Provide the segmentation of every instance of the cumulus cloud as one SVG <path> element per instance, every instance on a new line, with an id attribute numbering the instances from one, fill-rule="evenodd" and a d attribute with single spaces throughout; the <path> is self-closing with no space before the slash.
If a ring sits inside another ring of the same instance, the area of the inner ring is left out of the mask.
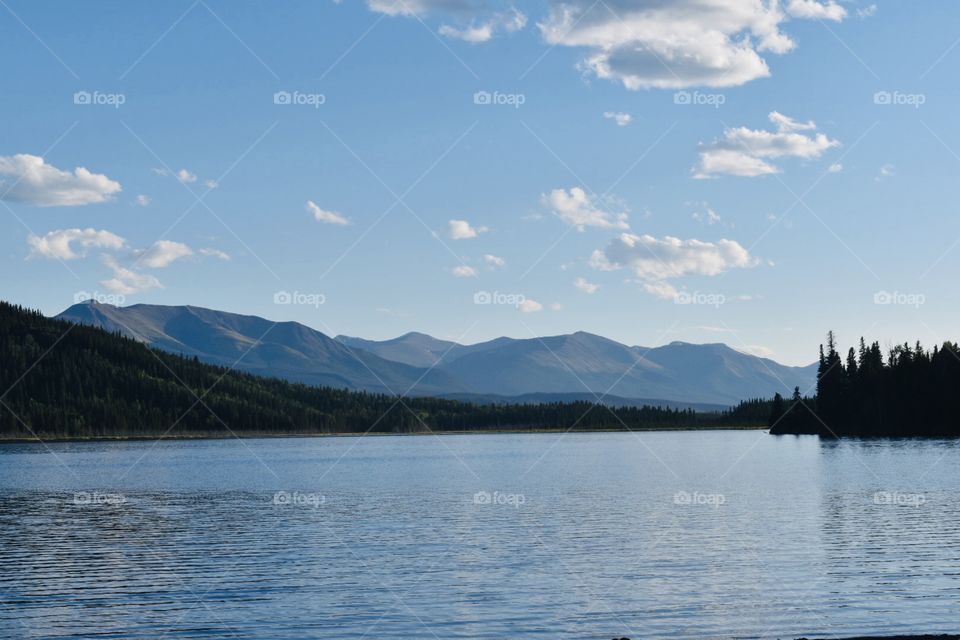
<path id="1" fill-rule="evenodd" d="M 508 33 L 512 33 L 523 29 L 527 23 L 527 16 L 514 8 L 509 11 L 501 13 L 495 13 L 488 17 L 479 21 L 474 20 L 467 26 L 459 28 L 446 24 L 441 25 L 439 29 L 440 36 L 457 39 L 472 43 L 481 43 L 486 42 L 494 38 L 497 32 L 502 31 Z"/>
<path id="2" fill-rule="evenodd" d="M 694 177 L 703 179 L 722 174 L 749 177 L 778 173 L 780 169 L 768 160 L 791 157 L 808 160 L 820 158 L 827 150 L 840 145 L 839 141 L 831 139 L 822 133 L 812 133 L 816 128 L 814 121 L 800 122 L 774 111 L 769 114 L 770 121 L 776 125 L 776 131 L 755 130 L 744 127 L 727 129 L 722 138 L 709 144 L 701 144 L 699 151 L 699 162 L 694 171 Z M 812 132 L 807 134 L 802 131 Z"/>
<path id="3" fill-rule="evenodd" d="M 598 4 L 590 0 L 551 0 L 549 15 L 537 25 L 548 44 L 588 49 L 581 65 L 583 70 L 600 78 L 617 81 L 632 90 L 647 88 L 682 88 L 696 86 L 724 87 L 740 85 L 771 74 L 762 53 L 783 54 L 795 48 L 795 42 L 780 28 L 790 17 L 841 20 L 846 14 L 834 1 L 790 0 L 785 12 L 780 3 L 761 0 L 609 0 Z"/>
<path id="4" fill-rule="evenodd" d="M 503 268 L 507 262 L 503 258 L 491 254 L 487 254 L 483 256 L 484 263 L 494 269 L 499 268 Z"/>
<path id="5" fill-rule="evenodd" d="M 166 240 L 159 240 L 147 249 L 133 252 L 137 259 L 137 263 L 148 268 L 163 268 L 182 258 L 188 257 L 193 255 L 193 251 L 190 247 L 183 243 Z"/>
<path id="6" fill-rule="evenodd" d="M 486 227 L 472 227 L 469 222 L 465 220 L 449 220 L 448 225 L 448 234 L 451 239 L 455 240 L 459 240 L 475 238 L 481 233 L 487 232 L 489 229 Z"/>
<path id="7" fill-rule="evenodd" d="M 625 230 L 629 229 L 627 212 L 612 213 L 601 209 L 594 198 L 589 195 L 580 187 L 574 187 L 568 190 L 557 189 L 541 196 L 542 202 L 553 210 L 556 215 L 568 224 L 576 227 L 578 231 L 584 231 L 586 227 Z"/>
<path id="8" fill-rule="evenodd" d="M 595 268 L 606 272 L 627 268 L 641 281 L 646 291 L 659 297 L 670 298 L 676 296 L 676 289 L 667 281 L 686 276 L 715 276 L 735 268 L 751 268 L 760 262 L 736 241 L 723 239 L 713 243 L 694 239 L 684 240 L 669 236 L 659 239 L 646 234 L 641 236 L 625 233 L 615 238 L 605 249 L 594 251 L 589 262 Z"/>
<path id="9" fill-rule="evenodd" d="M 452 272 L 455 277 L 462 278 L 466 278 L 477 277 L 477 271 L 473 267 L 462 265 L 452 269 Z"/>
<path id="10" fill-rule="evenodd" d="M 196 182 L 197 176 L 188 170 L 186 169 L 181 169 L 175 174 L 178 180 L 183 183 L 191 183 Z"/>
<path id="11" fill-rule="evenodd" d="M 603 113 L 603 118 L 614 120 L 618 126 L 626 126 L 632 122 L 632 117 L 629 113 L 621 112 L 612 112 L 608 111 Z"/>
<path id="12" fill-rule="evenodd" d="M 72 172 L 61 170 L 49 164 L 41 157 L 28 154 L 19 154 L 11 156 L 0 156 L 0 199 L 44 207 L 55 206 L 76 206 L 99 203 L 110 200 L 113 195 L 121 191 L 121 185 L 102 174 L 95 174 L 83 167 L 77 167 Z"/>
<path id="13" fill-rule="evenodd" d="M 312 214 L 317 221 L 327 224 L 342 226 L 350 225 L 349 219 L 340 213 L 334 211 L 324 210 L 311 200 L 306 202 L 305 209 Z"/>
<path id="14" fill-rule="evenodd" d="M 109 231 L 90 228 L 82 229 L 75 228 L 51 231 L 43 236 L 30 235 L 27 240 L 31 250 L 28 257 L 40 257 L 52 259 L 71 260 L 83 257 L 89 248 L 114 249 L 122 249 L 126 244 L 123 238 Z M 79 253 L 76 249 L 75 245 L 79 247 Z"/>
<path id="15" fill-rule="evenodd" d="M 454 19 L 458 26 L 445 23 L 440 26 L 439 32 L 442 36 L 472 43 L 482 43 L 493 39 L 498 32 L 511 33 L 524 29 L 527 23 L 527 16 L 512 6 L 498 8 L 487 2 L 478 2 L 474 0 L 367 0 L 367 6 L 373 11 L 391 16 L 420 17 L 435 12 Z"/>
<path id="16" fill-rule="evenodd" d="M 135 200 L 135 204 L 139 206 L 144 207 L 148 206 L 151 202 L 151 200 L 148 196 L 144 195 L 138 195 Z"/>
<path id="17" fill-rule="evenodd" d="M 519 303 L 518 308 L 522 313 L 532 313 L 541 311 L 543 308 L 542 304 L 532 299 L 526 298 Z"/>
<path id="18" fill-rule="evenodd" d="M 206 257 L 212 257 L 223 261 L 227 261 L 231 260 L 231 256 L 225 252 L 217 249 L 211 248 L 203 248 L 199 250 L 200 254 Z"/>
<path id="19" fill-rule="evenodd" d="M 577 277 L 574 282 L 574 286 L 579 290 L 585 293 L 593 295 L 599 288 L 599 285 L 591 282 L 582 277 Z"/>
<path id="20" fill-rule="evenodd" d="M 695 212 L 692 214 L 692 218 L 697 221 L 704 222 L 710 226 L 720 223 L 722 220 L 721 216 L 708 206 L 704 212 Z"/>
<path id="21" fill-rule="evenodd" d="M 658 298 L 668 300 L 676 300 L 679 294 L 678 289 L 666 282 L 660 281 L 658 282 L 651 282 L 643 283 L 643 287 L 646 292 Z"/>
<path id="22" fill-rule="evenodd" d="M 113 271 L 113 277 L 99 283 L 113 293 L 128 295 L 155 288 L 162 288 L 162 284 L 156 277 L 133 270 L 122 265 L 113 256 L 104 255 L 101 262 Z"/>
<path id="23" fill-rule="evenodd" d="M 829 173 L 839 173 L 843 171 L 843 165 L 840 163 L 832 163 L 828 169 Z"/>
<path id="24" fill-rule="evenodd" d="M 814 0 L 790 0 L 787 6 L 788 12 L 793 16 L 798 18 L 842 21 L 847 15 L 846 9 L 836 3 L 835 0 L 828 0 L 825 2 L 821 2 Z"/>

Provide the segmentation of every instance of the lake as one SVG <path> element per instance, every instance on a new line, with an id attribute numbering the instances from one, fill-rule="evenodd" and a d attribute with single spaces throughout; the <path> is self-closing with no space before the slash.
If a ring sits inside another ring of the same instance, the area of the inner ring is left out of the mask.
<path id="1" fill-rule="evenodd" d="M 333 638 L 777 638 L 958 631 L 960 604 L 960 443 L 953 441 L 821 441 L 814 437 L 774 437 L 759 431 L 403 436 L 0 445 L 0 637 Z"/>

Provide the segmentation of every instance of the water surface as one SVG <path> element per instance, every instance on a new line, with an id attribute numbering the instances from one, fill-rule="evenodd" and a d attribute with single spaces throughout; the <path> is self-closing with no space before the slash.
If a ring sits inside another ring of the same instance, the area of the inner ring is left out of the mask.
<path id="1" fill-rule="evenodd" d="M 773 437 L 757 431 L 273 439 L 0 445 L 0 637 L 281 638 L 774 638 L 959 631 L 960 614 L 960 447 L 955 441 L 820 441 L 814 437 Z"/>

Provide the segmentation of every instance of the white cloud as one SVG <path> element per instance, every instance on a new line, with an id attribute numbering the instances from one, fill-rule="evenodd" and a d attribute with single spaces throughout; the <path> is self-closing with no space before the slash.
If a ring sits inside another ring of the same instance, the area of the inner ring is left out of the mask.
<path id="1" fill-rule="evenodd" d="M 771 74 L 763 53 L 784 54 L 796 47 L 795 42 L 780 28 L 790 17 L 841 20 L 845 12 L 833 1 L 791 0 L 785 13 L 780 3 L 761 0 L 611 0 L 598 4 L 592 0 L 551 0 L 549 16 L 537 24 L 547 44 L 587 48 L 587 53 L 580 64 L 583 70 L 600 78 L 617 81 L 632 90 L 647 88 L 682 88 L 696 86 L 724 87 L 736 86 Z"/>
<path id="2" fill-rule="evenodd" d="M 788 12 L 793 16 L 798 18 L 841 21 L 847 16 L 846 10 L 835 2 L 835 0 L 828 0 L 825 2 L 820 2 L 816 0 L 790 0 L 787 6 Z"/>
<path id="3" fill-rule="evenodd" d="M 767 160 L 788 157 L 810 160 L 818 158 L 829 149 L 840 145 L 839 141 L 831 139 L 822 133 L 803 134 L 799 131 L 810 131 L 816 128 L 814 121 L 798 122 L 775 111 L 769 114 L 769 118 L 777 127 L 776 131 L 757 130 L 741 127 L 726 130 L 723 138 L 712 143 L 700 145 L 698 166 L 694 170 L 694 178 L 707 178 L 720 174 L 748 177 L 779 173 L 780 169 Z"/>
<path id="4" fill-rule="evenodd" d="M 178 180 L 183 183 L 191 183 L 196 182 L 197 176 L 191 172 L 186 169 L 181 169 L 175 174 Z"/>
<path id="5" fill-rule="evenodd" d="M 139 206 L 144 207 L 148 206 L 151 202 L 151 200 L 148 196 L 144 195 L 138 195 L 135 200 L 135 204 Z"/>
<path id="6" fill-rule="evenodd" d="M 632 122 L 632 117 L 629 113 L 621 112 L 612 112 L 608 111 L 603 113 L 603 118 L 614 120 L 618 126 L 626 126 Z"/>
<path id="7" fill-rule="evenodd" d="M 159 240 L 147 249 L 134 252 L 137 259 L 136 263 L 148 268 L 164 268 L 179 259 L 191 256 L 193 252 L 191 248 L 185 244 L 167 240 Z"/>
<path id="8" fill-rule="evenodd" d="M 473 267 L 462 265 L 452 269 L 453 276 L 460 278 L 464 278 L 477 277 L 477 271 Z"/>
<path id="9" fill-rule="evenodd" d="M 491 254 L 487 254 L 483 256 L 484 262 L 492 268 L 502 268 L 506 265 L 506 261 L 502 258 Z"/>
<path id="10" fill-rule="evenodd" d="M 871 17 L 876 15 L 878 8 L 876 4 L 872 4 L 865 7 L 857 9 L 856 12 L 858 18 L 863 19 Z"/>
<path id="11" fill-rule="evenodd" d="M 532 313 L 541 311 L 543 308 L 542 304 L 534 300 L 526 298 L 518 305 L 518 309 L 523 313 Z"/>
<path id="12" fill-rule="evenodd" d="M 33 235 L 29 236 L 27 241 L 31 249 L 29 257 L 37 256 L 51 259 L 70 260 L 80 258 L 86 255 L 86 250 L 91 248 L 112 249 L 122 249 L 126 244 L 123 238 L 109 231 L 90 228 L 84 229 L 74 228 L 52 231 L 41 237 Z M 74 244 L 78 245 L 82 250 L 78 253 L 74 248 Z"/>
<path id="13" fill-rule="evenodd" d="M 449 38 L 457 39 L 472 43 L 482 43 L 491 40 L 497 32 L 502 31 L 508 33 L 512 33 L 523 29 L 527 23 L 527 16 L 514 8 L 509 11 L 501 13 L 495 13 L 488 17 L 479 21 L 473 20 L 467 27 L 459 28 L 444 24 L 439 27 L 439 34 Z"/>
<path id="14" fill-rule="evenodd" d="M 439 27 L 439 34 L 445 37 L 461 40 L 472 43 L 482 43 L 493 39 L 499 32 L 512 33 L 522 30 L 527 24 L 527 16 L 512 6 L 503 10 L 498 10 L 484 2 L 476 2 L 472 0 L 367 0 L 367 6 L 373 11 L 392 16 L 420 17 L 432 12 L 442 13 L 452 18 L 461 26 L 454 26 L 444 23 Z"/>
<path id="15" fill-rule="evenodd" d="M 844 167 L 841 163 L 832 163 L 828 169 L 828 173 L 838 173 L 842 172 Z"/>
<path id="16" fill-rule="evenodd" d="M 593 295 L 599 288 L 599 285 L 591 282 L 582 277 L 577 277 L 574 282 L 574 286 L 579 290 L 585 293 Z"/>
<path id="17" fill-rule="evenodd" d="M 658 298 L 668 300 L 676 300 L 679 293 L 675 287 L 666 282 L 660 281 L 658 282 L 652 282 L 644 283 L 643 287 L 646 292 Z"/>
<path id="18" fill-rule="evenodd" d="M 113 278 L 102 281 L 99 283 L 111 292 L 126 295 L 130 295 L 142 291 L 157 288 L 162 288 L 160 281 L 154 276 L 138 272 L 123 266 L 112 256 L 104 255 L 101 262 L 113 271 Z"/>
<path id="19" fill-rule="evenodd" d="M 685 276 L 716 276 L 734 268 L 749 268 L 758 265 L 758 260 L 750 255 L 748 251 L 735 241 L 723 239 L 713 243 L 694 239 L 685 240 L 668 236 L 660 239 L 647 235 L 639 236 L 625 232 L 616 238 L 603 250 L 595 250 L 589 263 L 596 269 L 610 271 L 628 268 L 644 283 L 645 290 L 659 297 L 673 297 L 677 291 L 666 281 Z"/>
<path id="20" fill-rule="evenodd" d="M 82 167 L 75 168 L 73 172 L 61 170 L 47 163 L 42 157 L 26 154 L 19 154 L 12 156 L 0 156 L 0 199 L 29 204 L 43 207 L 54 206 L 76 206 L 106 202 L 115 194 L 121 191 L 121 185 L 102 174 L 95 174 Z"/>
<path id="21" fill-rule="evenodd" d="M 312 201 L 306 201 L 305 210 L 312 214 L 317 221 L 327 224 L 331 224 L 341 226 L 345 226 L 350 224 L 349 219 L 338 212 L 324 210 Z"/>
<path id="22" fill-rule="evenodd" d="M 223 261 L 227 261 L 231 260 L 231 256 L 225 252 L 217 249 L 211 248 L 203 248 L 199 250 L 200 254 L 206 257 L 211 257 L 216 258 Z"/>
<path id="23" fill-rule="evenodd" d="M 580 187 L 574 187 L 568 190 L 557 189 L 541 196 L 542 202 L 551 208 L 555 214 L 568 224 L 576 227 L 579 231 L 583 231 L 587 227 L 624 230 L 629 229 L 627 221 L 627 213 L 623 212 L 612 214 L 600 208 L 594 198 L 590 196 Z"/>
<path id="24" fill-rule="evenodd" d="M 219 183 L 217 181 L 210 179 L 208 179 L 204 181 L 204 185 L 206 188 L 211 190 L 215 189 L 219 187 Z"/>
<path id="25" fill-rule="evenodd" d="M 469 222 L 465 220 L 452 220 L 448 221 L 448 234 L 451 239 L 455 240 L 459 240 L 475 238 L 481 233 L 487 232 L 489 229 L 486 227 L 472 227 Z"/>

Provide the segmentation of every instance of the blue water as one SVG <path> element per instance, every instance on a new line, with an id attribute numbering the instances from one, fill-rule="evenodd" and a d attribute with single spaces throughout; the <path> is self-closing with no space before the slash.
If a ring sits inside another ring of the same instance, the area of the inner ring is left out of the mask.
<path id="1" fill-rule="evenodd" d="M 813 437 L 773 437 L 757 431 L 559 434 L 228 440 L 0 445 L 0 637 L 249 638 L 766 638 L 960 631 L 960 444 L 948 441 L 820 441 Z"/>

